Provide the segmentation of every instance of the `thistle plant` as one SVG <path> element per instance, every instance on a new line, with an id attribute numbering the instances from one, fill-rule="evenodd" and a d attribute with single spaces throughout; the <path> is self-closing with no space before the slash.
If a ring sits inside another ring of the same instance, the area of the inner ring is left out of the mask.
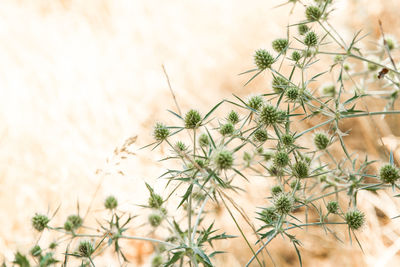
<path id="1" fill-rule="evenodd" d="M 105 199 L 104 206 L 108 218 L 96 228 L 85 227 L 85 219 L 76 214 L 69 216 L 63 226 L 54 226 L 47 215 L 37 214 L 32 218 L 32 227 L 39 232 L 50 231 L 71 237 L 68 241 L 59 238 L 56 246 L 41 247 L 33 246 L 31 256 L 40 260 L 51 259 L 44 266 L 72 258 L 80 260 L 83 264 L 95 266 L 97 258 L 107 249 L 113 249 L 121 264 L 127 261 L 121 240 L 142 240 L 153 244 L 152 266 L 215 266 L 215 259 L 221 251 L 214 249 L 214 243 L 221 239 L 242 238 L 252 256 L 243 265 L 265 266 L 265 258 L 261 255 L 276 238 L 282 238 L 292 245 L 302 265 L 301 244 L 292 230 L 319 226 L 339 239 L 347 236 L 361 247 L 357 235 L 368 222 L 368 217 L 357 204 L 359 192 L 391 189 L 396 193 L 399 189 L 400 172 L 390 151 L 385 158 L 373 160 L 358 157 L 345 141 L 344 136 L 353 134 L 342 130 L 341 122 L 359 117 L 376 118 L 400 114 L 394 107 L 400 88 L 400 73 L 391 53 L 398 47 L 394 37 L 387 37 L 381 29 L 382 40 L 374 51 L 361 51 L 360 44 L 365 37 L 358 31 L 348 42 L 333 28 L 328 16 L 333 10 L 332 1 L 316 1 L 303 7 L 304 19 L 287 27 L 287 37 L 271 41 L 271 50 L 257 49 L 253 57 L 255 68 L 243 73 L 250 76 L 246 87 L 262 72 L 272 80 L 264 95 L 238 96 L 222 100 L 205 113 L 193 108 L 182 114 L 171 111 L 171 120 L 155 124 L 153 131 L 154 142 L 144 147 L 155 149 L 161 146 L 168 148 L 169 153 L 163 160 L 173 165 L 159 178 L 169 180 L 164 192 L 157 192 L 147 183 L 149 198 L 140 205 L 149 212 L 145 215 L 150 229 L 147 235 L 130 236 L 126 233 L 135 217 L 119 211 L 117 198 L 112 196 Z M 245 193 L 236 182 L 251 183 L 255 176 L 264 178 L 271 187 L 263 197 L 263 204 L 254 214 L 246 213 L 231 197 Z M 226 210 L 238 231 L 233 235 L 217 228 L 212 215 L 216 205 Z M 369 110 L 364 101 L 373 98 L 383 99 L 387 103 L 383 110 Z M 27 257 L 18 252 L 14 262 L 22 266 L 30 266 Z M 249 225 L 257 242 L 253 243 L 243 230 L 244 224 Z M 55 249 L 65 242 L 63 254 L 55 255 Z M 175 196 L 177 205 L 169 211 L 168 204 Z M 318 215 L 312 222 L 308 219 L 311 210 Z M 335 84 L 326 85 L 326 81 L 332 77 Z M 379 90 L 374 90 L 377 84 L 381 85 Z M 390 63 L 384 60 L 388 56 Z M 343 226 L 347 229 L 343 235 Z"/>

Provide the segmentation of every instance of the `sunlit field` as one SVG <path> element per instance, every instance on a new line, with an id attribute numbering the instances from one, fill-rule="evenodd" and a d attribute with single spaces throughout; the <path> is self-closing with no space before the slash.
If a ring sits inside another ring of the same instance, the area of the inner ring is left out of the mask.
<path id="1" fill-rule="evenodd" d="M 111 194 L 118 198 L 119 210 L 135 216 L 127 232 L 131 235 L 158 237 L 147 224 L 148 213 L 141 205 L 146 205 L 149 195 L 145 182 L 150 184 L 165 198 L 166 179 L 156 179 L 172 166 L 158 160 L 171 151 L 164 142 L 155 150 L 140 148 L 154 141 L 152 132 L 156 122 L 178 122 L 167 110 L 178 111 L 167 80 L 167 76 L 180 109 L 184 112 L 194 108 L 205 114 L 222 99 L 236 100 L 233 94 L 245 99 L 250 95 L 271 93 L 271 76 L 269 72 L 262 73 L 248 85 L 244 86 L 252 75 L 237 75 L 254 67 L 253 52 L 260 48 L 270 49 L 272 40 L 287 36 L 287 26 L 304 18 L 302 3 L 291 3 L 278 7 L 283 1 L 246 1 L 66 0 L 2 0 L 0 6 L 0 264 L 4 260 L 10 267 L 17 250 L 27 255 L 34 244 L 54 241 L 55 237 L 51 232 L 38 233 L 32 226 L 31 218 L 37 213 L 53 215 L 52 224 L 63 225 L 68 215 L 78 213 L 85 218 L 84 226 L 97 227 L 107 213 L 103 205 L 105 198 Z M 310 227 L 295 233 L 301 242 L 302 266 L 400 266 L 400 219 L 390 219 L 400 214 L 400 204 L 392 188 L 375 192 L 363 191 L 358 194 L 358 206 L 366 215 L 366 224 L 357 234 L 362 250 L 354 239 L 350 242 L 346 229 L 339 235 L 343 242 L 339 242 L 322 228 Z M 385 31 L 400 40 L 400 20 L 398 16 L 398 1 L 333 0 L 335 10 L 331 15 L 331 22 L 348 42 L 359 29 L 368 34 L 363 43 L 362 49 L 374 49 L 380 37 L 379 19 Z M 391 150 L 397 167 L 400 159 L 400 115 L 355 118 L 342 123 L 343 131 L 352 131 L 344 140 L 348 148 L 364 157 L 379 161 L 370 169 L 376 173 L 382 162 L 387 162 Z M 213 259 L 214 266 L 244 266 L 253 255 L 224 206 L 208 203 L 214 211 L 206 216 L 221 230 L 237 237 L 216 242 L 216 248 L 228 252 Z M 259 206 L 264 206 L 273 181 L 260 176 L 248 181 L 242 179 L 237 185 L 248 192 L 228 193 L 243 210 L 253 219 Z M 299 266 L 296 250 L 284 239 L 278 238 L 267 248 L 274 261 L 264 252 L 268 266 Z M 149 266 L 155 250 L 150 242 L 131 240 L 122 243 L 129 263 L 122 266 Z M 365 98 L 358 109 L 382 110 L 386 103 L 383 99 Z M 111 249 L 95 262 L 97 266 L 120 266 Z M 305 125 L 294 125 L 299 132 L 315 125 L 317 121 L 305 121 Z M 392 55 L 398 66 L 400 54 L 398 45 Z M 119 153 L 129 137 L 133 141 L 124 153 Z M 174 200 L 167 206 L 172 214 L 175 206 L 180 201 Z M 224 116 L 232 107 L 226 106 L 216 114 Z M 340 145 L 335 145 L 330 152 L 340 156 Z M 312 145 L 312 139 L 302 141 L 301 146 Z M 251 236 L 253 231 L 245 225 L 244 230 Z M 59 260 L 64 260 L 63 251 L 59 251 Z M 244 223 L 244 219 L 235 213 L 239 222 Z M 398 99 L 393 109 L 400 110 Z M 316 89 L 324 82 L 311 85 Z M 328 75 L 324 79 L 332 82 L 332 77 Z M 179 190 L 175 195 L 184 195 Z"/>

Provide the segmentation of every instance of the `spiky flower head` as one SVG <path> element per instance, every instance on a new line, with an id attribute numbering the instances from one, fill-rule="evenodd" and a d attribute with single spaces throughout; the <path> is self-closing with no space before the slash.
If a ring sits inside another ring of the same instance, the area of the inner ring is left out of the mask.
<path id="1" fill-rule="evenodd" d="M 90 258 L 94 251 L 94 248 L 91 242 L 89 241 L 81 241 L 78 247 L 78 251 L 80 256 Z"/>
<path id="2" fill-rule="evenodd" d="M 291 57 L 293 61 L 297 62 L 301 59 L 302 55 L 297 51 L 293 51 Z"/>
<path id="3" fill-rule="evenodd" d="M 395 166 L 390 164 L 387 164 L 382 167 L 381 167 L 379 172 L 380 174 L 380 178 L 384 183 L 388 183 L 393 184 L 400 178 L 399 170 Z"/>
<path id="4" fill-rule="evenodd" d="M 282 151 L 279 151 L 275 153 L 274 160 L 274 165 L 280 168 L 285 167 L 289 162 L 289 156 L 286 152 Z"/>
<path id="5" fill-rule="evenodd" d="M 272 224 L 276 221 L 277 221 L 279 217 L 277 213 L 275 211 L 275 207 L 271 206 L 263 209 L 260 214 L 260 220 L 268 224 Z"/>
<path id="6" fill-rule="evenodd" d="M 152 193 L 149 198 L 148 201 L 148 205 L 149 207 L 154 209 L 158 209 L 162 206 L 163 202 L 163 198 L 159 195 L 155 193 Z"/>
<path id="7" fill-rule="evenodd" d="M 294 141 L 294 137 L 290 134 L 285 134 L 281 136 L 282 145 L 283 143 L 285 146 L 289 146 L 293 145 Z"/>
<path id="8" fill-rule="evenodd" d="M 287 193 L 280 193 L 273 198 L 273 202 L 275 209 L 275 210 L 278 214 L 283 215 L 290 213 L 293 208 L 294 204 L 294 200 L 291 194 Z"/>
<path id="9" fill-rule="evenodd" d="M 288 89 L 285 94 L 287 98 L 288 101 L 290 102 L 294 102 L 298 99 L 299 95 L 299 88 L 297 87 L 291 86 L 293 87 L 288 88 Z"/>
<path id="10" fill-rule="evenodd" d="M 287 49 L 289 44 L 288 39 L 280 38 L 281 39 L 277 39 L 272 42 L 272 46 L 273 48 L 276 52 L 284 54 L 285 53 Z"/>
<path id="11" fill-rule="evenodd" d="M 285 91 L 289 84 L 289 82 L 284 78 L 280 76 L 274 76 L 273 80 L 272 81 L 272 87 L 275 93 L 279 94 Z"/>
<path id="12" fill-rule="evenodd" d="M 326 206 L 329 213 L 336 214 L 337 214 L 339 209 L 339 205 L 337 201 L 329 201 Z"/>
<path id="13" fill-rule="evenodd" d="M 262 97 L 258 95 L 254 96 L 251 96 L 248 101 L 247 105 L 254 110 L 258 111 L 261 107 L 263 105 L 264 101 Z"/>
<path id="14" fill-rule="evenodd" d="M 298 31 L 300 35 L 305 35 L 310 29 L 307 24 L 299 24 L 298 27 Z"/>
<path id="15" fill-rule="evenodd" d="M 307 163 L 303 161 L 299 161 L 295 163 L 292 168 L 292 172 L 293 176 L 297 177 L 298 178 L 304 178 L 308 177 L 309 173 L 309 167 L 308 163 Z"/>
<path id="16" fill-rule="evenodd" d="M 232 123 L 233 124 L 235 124 L 239 122 L 239 116 L 237 112 L 233 110 L 229 113 L 228 117 L 228 121 Z"/>
<path id="17" fill-rule="evenodd" d="M 105 201 L 104 204 L 105 208 L 110 210 L 114 210 L 118 205 L 118 203 L 117 199 L 113 196 L 108 196 Z"/>
<path id="18" fill-rule="evenodd" d="M 315 21 L 319 20 L 322 16 L 322 12 L 319 7 L 315 6 L 308 6 L 305 11 L 306 17 L 309 21 Z"/>
<path id="19" fill-rule="evenodd" d="M 42 250 L 40 246 L 39 245 L 35 245 L 30 251 L 30 252 L 33 257 L 37 257 L 41 255 Z"/>
<path id="20" fill-rule="evenodd" d="M 158 122 L 154 128 L 153 135 L 156 141 L 162 141 L 166 139 L 169 136 L 170 132 L 168 128 L 163 124 Z"/>
<path id="21" fill-rule="evenodd" d="M 364 213 L 356 209 L 348 211 L 345 215 L 345 220 L 351 230 L 356 230 L 362 227 L 365 222 L 365 217 Z"/>
<path id="22" fill-rule="evenodd" d="M 304 39 L 304 44 L 309 47 L 315 47 L 318 43 L 318 37 L 315 32 L 311 31 L 307 33 Z"/>
<path id="23" fill-rule="evenodd" d="M 275 187 L 274 185 L 271 189 L 271 194 L 274 196 L 279 194 L 283 192 L 283 188 L 281 186 L 277 185 Z"/>
<path id="24" fill-rule="evenodd" d="M 235 129 L 232 123 L 229 122 L 221 126 L 219 131 L 223 136 L 230 135 L 234 132 Z"/>
<path id="25" fill-rule="evenodd" d="M 225 170 L 231 168 L 234 160 L 232 152 L 225 150 L 219 150 L 215 155 L 213 160 L 217 168 L 221 170 Z"/>
<path id="26" fill-rule="evenodd" d="M 35 215 L 32 219 L 32 224 L 33 228 L 40 232 L 47 228 L 47 224 L 48 224 L 50 220 L 46 215 L 40 214 L 35 214 Z"/>
<path id="27" fill-rule="evenodd" d="M 150 214 L 148 218 L 150 225 L 154 227 L 158 227 L 162 222 L 163 221 L 163 217 L 160 215 L 156 213 L 152 213 L 154 214 Z"/>
<path id="28" fill-rule="evenodd" d="M 255 64 L 259 70 L 264 70 L 271 67 L 271 66 L 275 61 L 274 57 L 267 51 L 263 49 L 260 49 L 256 51 L 254 57 Z"/>
<path id="29" fill-rule="evenodd" d="M 317 148 L 317 149 L 322 150 L 326 149 L 329 144 L 330 140 L 328 136 L 324 133 L 323 132 L 319 132 L 314 135 L 314 143 Z"/>
<path id="30" fill-rule="evenodd" d="M 207 134 L 204 133 L 200 135 L 198 141 L 201 147 L 205 147 L 209 145 L 210 143 L 210 142 L 209 138 Z"/>
<path id="31" fill-rule="evenodd" d="M 181 153 L 187 150 L 187 147 L 185 143 L 181 141 L 177 141 L 174 146 L 176 152 L 177 151 L 179 153 Z"/>
<path id="32" fill-rule="evenodd" d="M 278 111 L 276 107 L 270 104 L 265 104 L 267 105 L 264 105 L 260 113 L 260 114 L 259 118 L 261 123 L 265 124 L 267 126 L 272 125 L 278 122 L 279 120 L 279 116 Z"/>
<path id="33" fill-rule="evenodd" d="M 191 109 L 185 115 L 184 121 L 185 123 L 185 128 L 190 129 L 195 129 L 199 127 L 202 119 L 200 114 L 197 110 Z"/>
<path id="34" fill-rule="evenodd" d="M 254 135 L 254 140 L 257 142 L 263 143 L 268 140 L 268 134 L 266 129 L 259 129 L 255 131 L 253 137 Z"/>
<path id="35" fill-rule="evenodd" d="M 64 224 L 64 229 L 67 231 L 72 231 L 77 229 L 82 225 L 83 221 L 83 219 L 78 215 L 70 215 L 69 217 L 68 215 L 66 222 Z"/>

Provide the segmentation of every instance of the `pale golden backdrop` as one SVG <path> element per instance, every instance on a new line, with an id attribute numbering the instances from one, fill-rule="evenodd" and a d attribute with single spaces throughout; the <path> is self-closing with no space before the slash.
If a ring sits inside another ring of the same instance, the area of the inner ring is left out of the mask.
<path id="1" fill-rule="evenodd" d="M 137 157 L 122 166 L 125 176 L 117 174 L 110 158 L 115 147 L 131 136 L 138 135 L 138 147 L 148 143 L 152 125 L 155 121 L 170 118 L 165 109 L 174 107 L 160 64 L 165 64 L 182 109 L 195 106 L 204 112 L 221 98 L 230 98 L 232 93 L 244 96 L 252 92 L 264 92 L 268 87 L 268 74 L 244 89 L 245 78 L 236 75 L 251 68 L 253 51 L 261 47 L 269 48 L 272 40 L 286 35 L 286 24 L 303 16 L 296 13 L 289 19 L 287 15 L 291 6 L 271 9 L 283 1 L 236 1 L 88 0 L 3 0 L 0 4 L 0 248 L 0 255 L 11 261 L 16 249 L 27 252 L 37 237 L 30 225 L 30 218 L 36 212 L 54 211 L 60 203 L 62 210 L 58 215 L 60 222 L 71 212 L 75 212 L 78 199 L 82 209 L 86 209 L 100 181 L 104 178 L 97 196 L 95 206 L 100 207 L 102 199 L 110 193 L 118 196 L 123 207 L 134 212 L 139 204 L 146 200 L 144 181 L 152 182 L 163 171 L 148 152 L 139 151 Z M 360 27 L 377 35 L 377 17 L 382 20 L 388 31 L 399 36 L 396 1 L 345 1 L 335 1 L 334 24 L 348 37 Z M 363 237 L 368 246 L 364 255 L 357 248 L 344 245 L 326 258 L 306 251 L 318 245 L 305 241 L 306 255 L 315 261 L 306 261 L 307 266 L 335 266 L 337 254 L 352 258 L 342 264 L 349 266 L 353 265 L 384 266 L 379 264 L 399 264 L 400 241 L 383 242 L 380 231 L 393 236 L 392 225 L 386 229 L 381 229 L 375 236 Z M 233 248 L 234 254 L 226 256 L 234 267 L 250 256 L 240 241 L 235 242 Z M 386 205 L 386 211 L 391 217 L 399 213 L 395 206 Z M 283 242 L 276 249 L 285 257 L 288 249 Z M 144 250 L 136 249 L 131 255 L 138 257 Z M 281 260 L 282 265 L 291 263 Z M 105 163 L 108 157 L 112 163 Z M 162 182 L 155 187 L 162 188 Z M 113 266 L 111 262 L 103 265 Z"/>

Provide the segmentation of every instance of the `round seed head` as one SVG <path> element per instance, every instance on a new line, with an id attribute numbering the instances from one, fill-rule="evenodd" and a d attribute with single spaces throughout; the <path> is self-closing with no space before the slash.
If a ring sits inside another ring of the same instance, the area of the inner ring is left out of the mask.
<path id="1" fill-rule="evenodd" d="M 336 214 L 337 214 L 339 209 L 339 205 L 337 201 L 329 201 L 326 206 L 329 213 Z"/>
<path id="2" fill-rule="evenodd" d="M 149 198 L 148 201 L 148 205 L 150 208 L 157 209 L 161 207 L 163 203 L 163 200 L 161 196 L 157 194 L 153 193 Z"/>
<path id="3" fill-rule="evenodd" d="M 33 257 L 37 257 L 41 255 L 42 250 L 40 246 L 39 245 L 35 245 L 30 251 L 30 252 Z"/>
<path id="4" fill-rule="evenodd" d="M 162 141 L 166 139 L 169 136 L 170 132 L 168 128 L 163 124 L 161 123 L 157 123 L 154 129 L 153 134 L 154 137 L 156 141 Z"/>
<path id="5" fill-rule="evenodd" d="M 299 24 L 298 27 L 298 31 L 300 35 L 305 35 L 310 29 L 307 24 Z"/>
<path id="6" fill-rule="evenodd" d="M 279 118 L 278 110 L 272 105 L 268 104 L 266 106 L 265 104 L 260 113 L 260 122 L 266 125 L 266 126 L 271 125 L 272 125 L 278 122 Z"/>
<path id="7" fill-rule="evenodd" d="M 297 62 L 301 59 L 302 55 L 297 51 L 293 51 L 291 57 L 293 61 Z"/>
<path id="8" fill-rule="evenodd" d="M 254 132 L 254 140 L 257 142 L 263 143 L 268 140 L 268 135 L 267 130 L 263 129 L 259 129 Z"/>
<path id="9" fill-rule="evenodd" d="M 53 243 L 50 243 L 49 248 L 50 249 L 54 249 L 59 245 L 55 242 L 51 242 Z"/>
<path id="10" fill-rule="evenodd" d="M 193 109 L 186 113 L 184 120 L 185 124 L 185 127 L 188 129 L 195 129 L 199 127 L 202 119 L 200 114 L 197 110 L 193 110 Z"/>
<path id="11" fill-rule="evenodd" d="M 115 209 L 118 205 L 118 203 L 117 199 L 113 196 L 108 196 L 110 197 L 107 197 L 104 203 L 105 208 L 111 210 Z"/>
<path id="12" fill-rule="evenodd" d="M 382 167 L 381 168 L 379 174 L 380 172 L 380 178 L 384 183 L 388 183 L 393 184 L 400 178 L 399 170 L 394 166 L 390 164 L 387 164 Z"/>
<path id="13" fill-rule="evenodd" d="M 330 141 L 328 137 L 325 133 L 316 133 L 314 137 L 314 143 L 317 148 L 317 149 L 322 150 L 326 149 L 329 144 Z"/>
<path id="14" fill-rule="evenodd" d="M 289 146 L 293 145 L 294 141 L 294 137 L 292 135 L 288 134 L 285 134 L 281 136 L 281 140 L 282 142 L 285 146 Z"/>
<path id="15" fill-rule="evenodd" d="M 271 194 L 274 196 L 279 194 L 283 192 L 283 188 L 280 186 L 278 185 L 271 188 Z"/>
<path id="16" fill-rule="evenodd" d="M 344 57 L 341 55 L 336 55 L 334 58 L 334 63 L 342 63 L 340 62 L 344 61 Z"/>
<path id="17" fill-rule="evenodd" d="M 36 214 L 32 219 L 32 224 L 33 228 L 40 232 L 44 230 L 47 226 L 48 222 L 49 224 L 50 219 L 45 215 L 40 214 Z"/>
<path id="18" fill-rule="evenodd" d="M 83 219 L 78 215 L 72 215 L 68 216 L 66 221 L 64 225 L 64 229 L 67 231 L 71 231 L 77 229 L 82 225 L 83 221 Z"/>
<path id="19" fill-rule="evenodd" d="M 148 219 L 151 226 L 156 227 L 158 227 L 161 223 L 163 219 L 159 214 L 154 214 L 156 213 L 149 215 Z"/>
<path id="20" fill-rule="evenodd" d="M 334 97 L 336 93 L 336 90 L 335 85 L 328 85 L 321 87 L 321 94 L 325 96 Z"/>
<path id="21" fill-rule="evenodd" d="M 207 134 L 203 133 L 204 134 L 201 134 L 198 140 L 199 144 L 201 147 L 205 147 L 209 145 L 210 143 L 209 138 Z"/>
<path id="22" fill-rule="evenodd" d="M 79 255 L 83 257 L 91 257 L 94 251 L 94 248 L 90 241 L 83 241 L 79 243 L 78 249 Z"/>
<path id="23" fill-rule="evenodd" d="M 275 61 L 275 60 L 271 54 L 267 51 L 263 49 L 260 49 L 256 51 L 254 57 L 255 64 L 259 70 L 264 70 L 271 67 L 271 66 Z"/>
<path id="24" fill-rule="evenodd" d="M 363 226 L 363 225 L 365 222 L 365 214 L 360 211 L 355 209 L 355 210 L 348 211 L 345 215 L 345 220 L 348 225 L 352 230 L 356 230 Z"/>
<path id="25" fill-rule="evenodd" d="M 222 150 L 217 152 L 214 158 L 214 162 L 218 169 L 223 170 L 225 170 L 231 168 L 233 164 L 233 155 L 230 151 L 224 150 Z"/>
<path id="26" fill-rule="evenodd" d="M 277 152 L 274 157 L 274 165 L 281 168 L 286 166 L 289 162 L 289 156 L 286 152 L 280 151 L 281 152 Z"/>
<path id="27" fill-rule="evenodd" d="M 281 39 L 277 39 L 272 42 L 272 46 L 275 51 L 279 53 L 285 53 L 288 46 L 288 41 L 287 39 L 279 38 Z"/>
<path id="28" fill-rule="evenodd" d="M 279 194 L 273 198 L 273 202 L 275 209 L 276 212 L 281 215 L 288 214 L 293 208 L 294 204 L 294 200 L 292 196 L 290 194 L 286 193 L 281 193 Z"/>
<path id="29" fill-rule="evenodd" d="M 221 135 L 225 136 L 227 135 L 231 135 L 234 131 L 235 129 L 232 123 L 227 123 L 225 124 L 220 127 L 220 131 Z"/>
<path id="30" fill-rule="evenodd" d="M 232 123 L 233 124 L 235 124 L 239 122 L 239 116 L 237 112 L 232 110 L 229 114 L 228 117 L 228 121 Z"/>
<path id="31" fill-rule="evenodd" d="M 279 94 L 285 91 L 289 84 L 289 82 L 287 80 L 280 76 L 275 76 L 272 81 L 272 87 L 275 93 Z"/>
<path id="32" fill-rule="evenodd" d="M 286 92 L 286 96 L 288 101 L 293 102 L 294 102 L 298 99 L 299 93 L 299 89 L 296 87 L 290 87 Z"/>
<path id="33" fill-rule="evenodd" d="M 276 214 L 275 209 L 274 207 L 268 207 L 264 209 L 263 209 L 260 214 L 261 216 L 261 220 L 268 224 L 272 224 L 278 220 L 279 216 Z"/>
<path id="34" fill-rule="evenodd" d="M 252 96 L 248 101 L 248 106 L 254 110 L 258 111 L 260 109 L 264 102 L 263 98 L 260 96 Z"/>
<path id="35" fill-rule="evenodd" d="M 304 178 L 308 177 L 309 173 L 309 166 L 306 162 L 302 161 L 299 161 L 295 163 L 292 170 L 293 176 L 297 177 L 298 178 Z"/>
<path id="36" fill-rule="evenodd" d="M 315 21 L 319 20 L 322 16 L 322 11 L 316 6 L 310 6 L 308 7 L 307 7 L 305 12 L 306 16 L 307 19 L 311 21 Z"/>
<path id="37" fill-rule="evenodd" d="M 315 32 L 311 31 L 307 33 L 304 39 L 304 44 L 309 47 L 313 47 L 317 45 L 318 43 L 318 37 Z"/>

